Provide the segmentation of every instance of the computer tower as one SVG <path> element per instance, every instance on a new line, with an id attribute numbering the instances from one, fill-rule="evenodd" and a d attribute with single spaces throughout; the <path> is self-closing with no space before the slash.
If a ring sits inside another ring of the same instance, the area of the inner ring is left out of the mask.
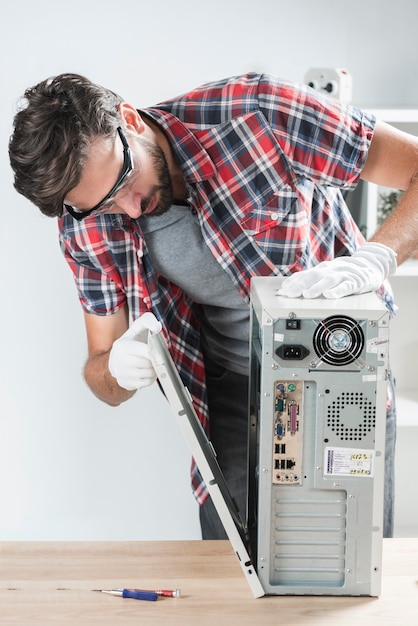
<path id="1" fill-rule="evenodd" d="M 389 333 L 389 318 L 387 309 L 374 293 L 351 296 L 336 300 L 281 297 L 277 293 L 282 280 L 273 276 L 252 279 L 251 296 L 250 410 L 249 495 L 248 521 L 257 573 L 266 594 L 335 595 L 380 595 L 383 518 L 384 465 Z"/>

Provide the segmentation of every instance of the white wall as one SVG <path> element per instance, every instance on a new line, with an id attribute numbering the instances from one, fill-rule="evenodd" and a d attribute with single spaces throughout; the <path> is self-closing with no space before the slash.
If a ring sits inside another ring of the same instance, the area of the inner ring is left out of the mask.
<path id="1" fill-rule="evenodd" d="M 197 509 L 189 489 L 189 455 L 173 417 L 156 388 L 145 390 L 120 408 L 109 408 L 94 398 L 82 381 L 81 370 L 86 351 L 82 316 L 71 277 L 58 248 L 55 220 L 44 217 L 13 189 L 7 154 L 7 144 L 17 100 L 25 88 L 47 77 L 65 71 L 79 72 L 117 91 L 140 108 L 213 79 L 253 69 L 276 73 L 299 81 L 310 66 L 346 67 L 354 77 L 354 100 L 363 105 L 418 106 L 416 0 L 351 0 L 285 0 L 231 1 L 161 0 L 157 4 L 126 0 L 120 4 L 103 0 L 74 1 L 24 0 L 9 3 L 0 23 L 0 65 L 2 92 L 0 103 L 1 188 L 0 307 L 0 540 L 89 539 L 152 539 L 199 538 Z"/>

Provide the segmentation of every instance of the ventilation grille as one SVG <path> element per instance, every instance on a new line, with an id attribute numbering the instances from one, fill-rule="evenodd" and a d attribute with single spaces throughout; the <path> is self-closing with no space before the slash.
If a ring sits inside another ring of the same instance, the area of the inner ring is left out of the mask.
<path id="1" fill-rule="evenodd" d="M 375 429 L 376 415 L 376 405 L 370 401 L 360 392 L 344 392 L 330 403 L 327 409 L 327 425 L 336 436 L 344 441 L 359 441 L 366 437 Z"/>
<path id="2" fill-rule="evenodd" d="M 330 365 L 341 366 L 347 365 L 355 361 L 360 355 L 364 347 L 364 335 L 360 326 L 357 321 L 347 316 L 334 315 L 327 318 L 319 322 L 314 334 L 313 339 L 314 348 L 317 355 L 322 361 Z"/>

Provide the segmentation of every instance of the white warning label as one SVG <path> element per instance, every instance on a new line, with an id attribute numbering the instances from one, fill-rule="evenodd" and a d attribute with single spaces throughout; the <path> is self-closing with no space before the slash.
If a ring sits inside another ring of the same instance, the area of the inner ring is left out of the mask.
<path id="1" fill-rule="evenodd" d="M 372 450 L 339 448 L 335 447 L 329 447 L 325 449 L 324 470 L 324 475 L 329 476 L 350 476 L 369 477 L 373 476 L 373 471 L 374 451 Z"/>

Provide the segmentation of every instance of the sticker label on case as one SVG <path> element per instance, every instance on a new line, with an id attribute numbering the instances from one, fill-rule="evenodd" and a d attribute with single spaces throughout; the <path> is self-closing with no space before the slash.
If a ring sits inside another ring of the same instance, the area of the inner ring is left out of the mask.
<path id="1" fill-rule="evenodd" d="M 369 477 L 373 476 L 373 472 L 374 450 L 338 448 L 339 447 L 329 447 L 325 449 L 324 468 L 324 476 L 350 476 Z"/>

